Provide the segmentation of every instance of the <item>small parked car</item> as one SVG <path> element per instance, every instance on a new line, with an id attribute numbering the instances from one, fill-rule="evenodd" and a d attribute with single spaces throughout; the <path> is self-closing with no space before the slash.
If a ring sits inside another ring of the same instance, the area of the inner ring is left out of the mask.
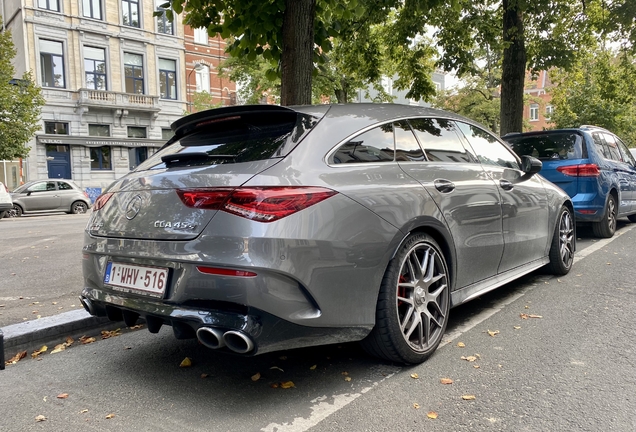
<path id="1" fill-rule="evenodd" d="M 0 181 L 0 219 L 4 218 L 5 216 L 13 207 L 11 196 L 8 190 L 4 184 Z"/>
<path id="2" fill-rule="evenodd" d="M 632 222 L 636 222 L 636 161 L 632 153 L 619 137 L 607 130 L 593 126 L 582 126 L 577 128 L 510 134 L 503 137 L 518 155 L 527 155 L 535 157 L 543 162 L 542 175 L 565 191 L 573 200 L 576 223 L 591 223 L 594 234 L 598 237 L 605 238 L 611 237 L 615 234 L 617 217 L 627 217 Z"/>
<path id="3" fill-rule="evenodd" d="M 32 181 L 18 187 L 11 194 L 13 205 L 8 214 L 12 217 L 18 217 L 26 213 L 37 213 L 61 211 L 69 213 L 78 214 L 85 213 L 91 206 L 91 201 L 86 192 L 70 180 L 53 179 Z"/>
<path id="4" fill-rule="evenodd" d="M 435 351 L 445 332 L 451 308 L 542 267 L 559 276 L 571 271 L 575 250 L 575 231 L 572 202 L 564 192 L 538 175 L 542 162 L 530 156 L 518 157 L 498 138 L 473 121 L 448 112 L 395 104 L 347 104 L 288 107 L 267 105 L 224 107 L 192 114 L 173 123 L 174 137 L 134 170 L 114 183 L 96 200 L 87 226 L 83 251 L 83 289 L 80 300 L 89 313 L 133 325 L 143 316 L 149 331 L 156 334 L 163 325 L 171 325 L 176 338 L 196 338 L 207 348 L 247 355 L 316 345 L 360 341 L 368 352 L 386 360 L 410 364 L 422 362 Z"/>

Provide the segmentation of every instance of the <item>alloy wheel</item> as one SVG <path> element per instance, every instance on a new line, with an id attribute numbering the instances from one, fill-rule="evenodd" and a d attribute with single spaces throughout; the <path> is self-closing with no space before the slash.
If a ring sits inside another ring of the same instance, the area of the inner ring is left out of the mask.
<path id="1" fill-rule="evenodd" d="M 608 219 L 607 221 L 609 230 L 613 233 L 616 229 L 617 218 L 616 215 L 616 205 L 614 199 L 610 199 L 608 200 L 608 204 L 607 215 Z"/>
<path id="2" fill-rule="evenodd" d="M 444 291 L 448 289 L 446 270 L 442 259 L 435 249 L 426 243 L 417 243 L 409 250 L 401 266 L 397 289 L 397 308 L 398 320 L 403 338 L 414 351 L 424 351 L 436 344 L 441 337 L 447 318 L 449 295 L 444 295 Z"/>
<path id="3" fill-rule="evenodd" d="M 574 249 L 573 245 L 574 235 L 574 224 L 570 211 L 563 211 L 559 224 L 559 249 L 562 262 L 566 268 L 569 268 L 574 258 Z"/>

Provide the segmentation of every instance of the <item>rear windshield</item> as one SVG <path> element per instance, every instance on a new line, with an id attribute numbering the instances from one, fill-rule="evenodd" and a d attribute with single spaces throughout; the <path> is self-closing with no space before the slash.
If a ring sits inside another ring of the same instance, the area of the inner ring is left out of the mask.
<path id="1" fill-rule="evenodd" d="M 532 156 L 541 160 L 556 160 L 579 159 L 587 157 L 586 150 L 583 145 L 582 137 L 578 134 L 573 132 L 565 133 L 551 133 L 535 135 L 527 135 L 503 137 L 511 146 L 514 151 L 520 156 L 525 155 Z"/>
<path id="2" fill-rule="evenodd" d="M 318 121 L 314 117 L 294 112 L 278 113 L 241 114 L 208 121 L 202 120 L 193 132 L 165 146 L 141 164 L 135 171 L 188 166 L 198 166 L 239 163 L 282 157 L 289 153 Z"/>

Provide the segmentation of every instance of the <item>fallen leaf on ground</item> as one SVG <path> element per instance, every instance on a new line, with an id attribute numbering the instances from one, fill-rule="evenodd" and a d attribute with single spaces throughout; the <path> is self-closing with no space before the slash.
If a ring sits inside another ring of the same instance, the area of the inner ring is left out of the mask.
<path id="1" fill-rule="evenodd" d="M 280 387 L 284 389 L 294 388 L 295 386 L 293 382 L 291 381 L 288 381 L 280 383 Z"/>
<path id="2" fill-rule="evenodd" d="M 477 365 L 472 366 L 477 369 L 480 368 L 480 367 L 481 366 Z"/>
<path id="3" fill-rule="evenodd" d="M 79 338 L 79 341 L 83 344 L 89 344 L 94 342 L 97 340 L 93 337 L 83 336 Z"/>
<path id="4" fill-rule="evenodd" d="M 453 383 L 453 380 L 448 378 L 441 378 L 440 380 L 441 384 L 448 385 Z"/>
<path id="5" fill-rule="evenodd" d="M 192 366 L 192 362 L 190 358 L 188 357 L 187 357 L 180 363 L 179 367 L 188 367 Z"/>
<path id="6" fill-rule="evenodd" d="M 437 419 L 438 417 L 438 413 L 437 413 L 433 411 L 432 411 L 428 413 L 427 412 L 427 417 L 431 419 Z"/>
<path id="7" fill-rule="evenodd" d="M 66 393 L 60 393 L 62 394 L 58 394 L 57 397 L 59 399 L 67 399 L 69 395 Z"/>
<path id="8" fill-rule="evenodd" d="M 132 330 L 139 329 L 143 328 L 143 324 L 139 324 L 131 327 L 128 328 Z"/>
<path id="9" fill-rule="evenodd" d="M 462 356 L 461 359 L 464 360 L 471 362 L 473 362 L 477 360 L 477 357 L 475 356 L 466 356 L 468 357 Z"/>
<path id="10" fill-rule="evenodd" d="M 533 314 L 529 314 L 521 313 L 520 316 L 522 319 L 535 318 L 543 318 L 542 316 Z"/>
<path id="11" fill-rule="evenodd" d="M 345 371 L 344 370 L 341 374 L 345 376 L 349 375 L 347 374 L 349 373 Z"/>
<path id="12" fill-rule="evenodd" d="M 46 345 L 43 345 L 39 350 L 35 350 L 31 355 L 31 357 L 35 359 L 36 358 L 41 354 L 44 352 L 46 352 L 48 348 Z"/>
<path id="13" fill-rule="evenodd" d="M 314 365 L 310 367 L 310 370 L 315 370 L 317 367 L 317 365 Z"/>
<path id="14" fill-rule="evenodd" d="M 521 329 L 521 326 L 514 326 L 513 328 L 516 330 Z"/>
<path id="15" fill-rule="evenodd" d="M 15 364 L 22 359 L 26 357 L 27 353 L 27 351 L 22 351 L 18 353 L 13 357 L 5 362 L 5 365 Z"/>
<path id="16" fill-rule="evenodd" d="M 275 366 L 271 366 L 273 367 L 270 367 L 270 370 L 274 369 L 278 370 L 282 372 L 284 372 L 284 370 L 279 367 Z"/>
<path id="17" fill-rule="evenodd" d="M 462 342 L 458 342 L 457 345 L 457 347 L 464 348 L 465 346 L 466 345 Z"/>
<path id="18" fill-rule="evenodd" d="M 254 374 L 256 375 L 251 376 L 251 380 L 253 381 L 257 381 L 261 378 L 261 374 L 259 373 Z"/>
<path id="19" fill-rule="evenodd" d="M 39 415 L 35 417 L 36 422 L 41 422 L 46 420 L 47 419 L 46 417 L 42 415 Z"/>
<path id="20" fill-rule="evenodd" d="M 413 403 L 413 407 L 416 409 L 419 409 L 420 407 L 421 406 L 417 403 Z"/>
<path id="21" fill-rule="evenodd" d="M 79 413 L 81 414 L 86 413 L 90 410 L 86 409 L 81 410 Z"/>
<path id="22" fill-rule="evenodd" d="M 72 337 L 68 336 L 65 341 L 65 343 L 67 347 L 71 346 L 74 342 L 74 339 Z"/>
<path id="23" fill-rule="evenodd" d="M 463 395 L 462 398 L 464 400 L 474 400 L 477 398 L 473 395 Z"/>
<path id="24" fill-rule="evenodd" d="M 352 378 L 348 376 L 343 379 L 348 382 L 352 380 Z"/>
<path id="25" fill-rule="evenodd" d="M 412 377 L 410 378 L 416 379 L 420 378 L 419 377 L 417 373 L 414 373 L 410 375 Z"/>
<path id="26" fill-rule="evenodd" d="M 105 416 L 107 417 L 104 418 L 108 419 L 111 419 L 115 417 L 115 414 L 112 413 Z"/>
<path id="27" fill-rule="evenodd" d="M 270 387 L 273 388 L 278 388 L 279 386 L 279 384 L 277 383 L 274 383 L 270 384 Z"/>
<path id="28" fill-rule="evenodd" d="M 65 350 L 66 348 L 66 344 L 62 343 L 55 346 L 53 350 L 52 350 L 50 354 L 58 353 Z"/>
<path id="29" fill-rule="evenodd" d="M 121 330 L 119 327 L 118 329 L 110 331 L 104 330 L 105 331 L 101 331 L 101 335 L 102 339 L 107 339 L 113 337 L 122 335 L 121 334 Z"/>
<path id="30" fill-rule="evenodd" d="M 492 337 L 493 337 L 500 333 L 500 331 L 498 330 L 493 331 L 489 330 L 486 332 Z"/>
<path id="31" fill-rule="evenodd" d="M 54 305 L 57 305 L 58 302 L 53 302 L 50 304 Z"/>

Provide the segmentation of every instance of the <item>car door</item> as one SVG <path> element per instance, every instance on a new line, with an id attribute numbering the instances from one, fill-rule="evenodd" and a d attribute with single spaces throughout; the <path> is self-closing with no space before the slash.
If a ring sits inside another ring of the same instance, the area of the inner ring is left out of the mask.
<path id="1" fill-rule="evenodd" d="M 518 158 L 502 143 L 493 135 L 479 127 L 458 121 L 457 125 L 490 178 L 497 184 L 503 211 L 502 225 L 504 244 L 504 250 L 499 267 L 500 273 L 545 257 L 547 255 L 550 237 L 548 217 L 549 213 L 546 193 L 541 179 L 537 176 L 527 176 L 520 168 Z"/>
<path id="2" fill-rule="evenodd" d="M 613 134 L 607 133 L 603 133 L 608 154 L 606 157 L 609 167 L 617 177 L 620 191 L 618 215 L 624 215 L 628 213 L 632 210 L 634 197 L 634 179 L 636 175 L 634 169 L 625 161 L 624 156 L 621 152 L 616 138 Z"/>
<path id="3" fill-rule="evenodd" d="M 396 145 L 396 159 L 404 171 L 423 185 L 440 209 L 452 234 L 457 254 L 457 277 L 456 290 L 496 274 L 503 251 L 502 220 L 502 209 L 496 184 L 486 173 L 481 165 L 465 148 L 457 132 L 453 121 L 433 118 L 414 118 L 408 120 L 417 138 L 417 142 L 406 122 L 395 123 Z M 411 157 L 418 148 L 418 140 L 426 156 L 426 160 Z"/>
<path id="4" fill-rule="evenodd" d="M 20 195 L 20 200 L 24 205 L 24 211 L 38 211 L 53 210 L 59 207 L 60 200 L 55 181 L 43 181 L 35 183 L 31 186 Z"/>
<path id="5" fill-rule="evenodd" d="M 630 204 L 629 209 L 630 212 L 636 212 L 636 160 L 625 144 L 616 136 L 616 142 L 621 153 L 623 164 L 624 174 L 629 184 L 628 192 L 625 198 Z"/>
<path id="6" fill-rule="evenodd" d="M 69 211 L 73 202 L 77 199 L 78 192 L 73 188 L 71 184 L 63 181 L 57 181 L 58 193 L 60 200 L 58 209 L 62 211 Z"/>

